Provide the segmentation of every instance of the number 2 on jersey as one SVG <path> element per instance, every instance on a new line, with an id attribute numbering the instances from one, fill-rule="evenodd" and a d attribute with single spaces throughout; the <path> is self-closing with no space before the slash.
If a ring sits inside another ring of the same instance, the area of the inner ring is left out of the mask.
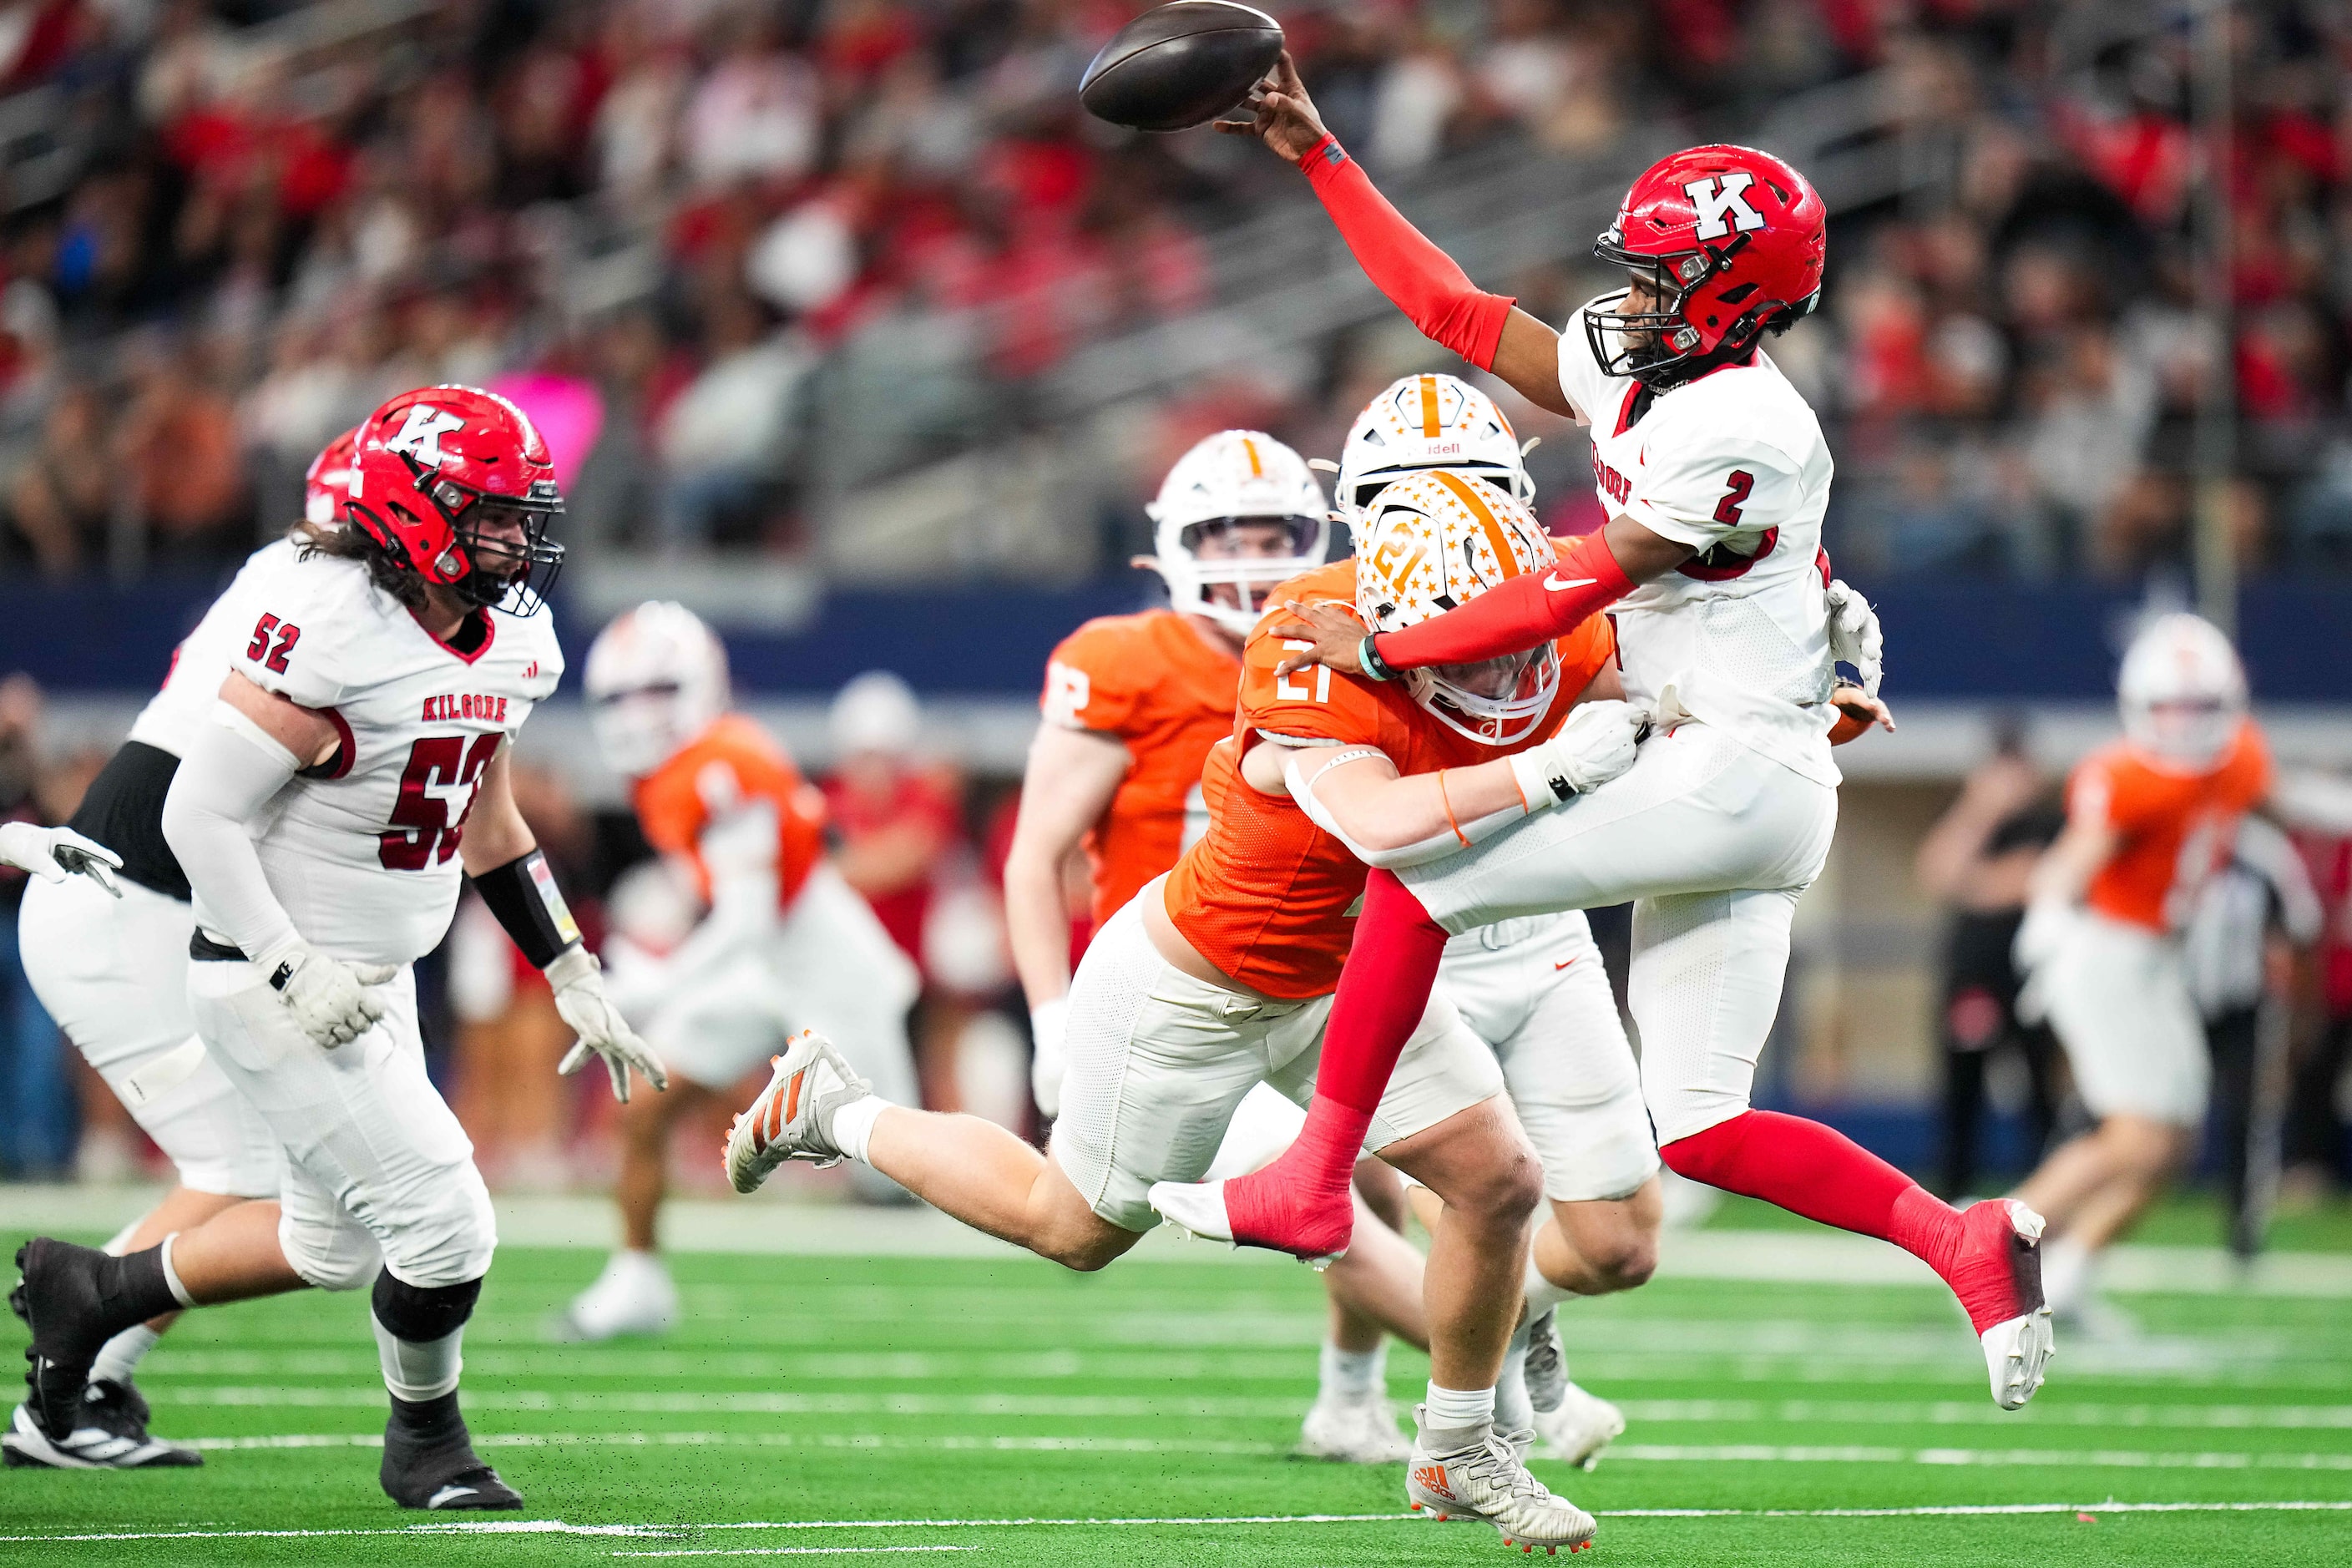
<path id="1" fill-rule="evenodd" d="M 300 626 L 280 621 L 274 614 L 264 614 L 259 618 L 245 656 L 249 660 L 260 663 L 268 670 L 282 674 L 289 670 L 289 657 L 301 637 Z M 276 639 L 276 647 L 271 646 L 273 636 Z"/>
<path id="2" fill-rule="evenodd" d="M 391 828 L 380 834 L 379 862 L 389 870 L 414 871 L 446 863 L 457 849 L 484 772 L 503 736 L 495 732 L 475 737 L 469 749 L 465 736 L 425 736 L 415 741 L 390 817 Z M 465 804 L 453 823 L 449 816 L 450 795 L 463 790 Z M 449 794 L 435 794 L 436 785 Z"/>
<path id="3" fill-rule="evenodd" d="M 1727 477 L 1726 492 L 1720 500 L 1713 515 L 1716 522 L 1736 526 L 1741 522 L 1741 511 L 1752 490 L 1755 481 L 1753 475 L 1745 469 L 1733 469 Z"/>

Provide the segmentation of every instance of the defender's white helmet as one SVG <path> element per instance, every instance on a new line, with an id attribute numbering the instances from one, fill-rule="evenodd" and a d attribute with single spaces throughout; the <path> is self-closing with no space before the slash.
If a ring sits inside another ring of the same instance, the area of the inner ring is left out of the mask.
<path id="1" fill-rule="evenodd" d="M 2137 633 L 2126 655 L 2118 681 L 2118 703 L 2126 738 L 2149 759 L 2188 771 L 2203 771 L 2216 763 L 2237 732 L 2248 705 L 2247 685 L 2242 664 L 2228 638 L 2214 625 L 2193 614 L 2173 613 L 2155 617 Z"/>
<path id="2" fill-rule="evenodd" d="M 1356 597 L 1359 614 L 1376 631 L 1398 631 L 1459 605 L 1516 575 L 1550 568 L 1558 560 L 1548 536 L 1525 504 L 1478 480 L 1447 470 L 1432 470 L 1399 479 L 1381 490 L 1359 514 L 1355 533 Z M 1549 643 L 1532 654 L 1404 672 L 1408 689 L 1422 706 L 1458 732 L 1489 745 L 1506 745 L 1525 739 L 1548 712 L 1560 685 L 1561 670 L 1555 645 Z"/>
<path id="3" fill-rule="evenodd" d="M 1342 518 L 1353 523 L 1358 511 L 1388 484 L 1412 472 L 1444 469 L 1484 480 L 1520 503 L 1532 505 L 1535 489 L 1523 463 L 1523 448 L 1500 408 L 1484 392 L 1452 375 L 1432 374 L 1402 377 L 1371 401 L 1359 416 L 1346 440 L 1338 473 L 1336 500 Z"/>
<path id="4" fill-rule="evenodd" d="M 1228 430 L 1211 436 L 1192 447 L 1172 466 L 1147 512 L 1155 524 L 1155 556 L 1138 560 L 1157 568 L 1168 584 L 1172 606 L 1180 612 L 1206 616 L 1237 636 L 1247 636 L 1264 612 L 1263 595 L 1281 583 L 1322 564 L 1328 549 L 1328 508 L 1318 480 L 1296 451 L 1259 431 Z M 1279 522 L 1288 529 L 1288 545 L 1279 555 L 1228 560 L 1201 560 L 1198 550 L 1205 536 L 1221 526 L 1239 521 Z M 1210 589 L 1220 584 L 1234 587 L 1239 604 L 1215 603 Z"/>
<path id="5" fill-rule="evenodd" d="M 597 637 L 588 654 L 583 682 L 595 739 L 607 765 L 627 777 L 644 777 L 699 735 L 728 710 L 730 683 L 724 647 L 700 618 L 677 602 L 647 601 L 614 618 Z"/>

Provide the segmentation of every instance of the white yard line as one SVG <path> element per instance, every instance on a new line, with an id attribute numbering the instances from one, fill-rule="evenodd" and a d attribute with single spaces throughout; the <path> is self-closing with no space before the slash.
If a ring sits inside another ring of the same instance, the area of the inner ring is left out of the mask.
<path id="1" fill-rule="evenodd" d="M 772 1556 L 812 1554 L 837 1555 L 976 1552 L 981 1547 L 949 1544 L 829 1547 L 771 1547 L 731 1549 L 708 1549 L 621 1550 L 611 1552 L 614 1557 L 646 1558 Z"/>
<path id="2" fill-rule="evenodd" d="M 519 1533 L 675 1539 L 703 1531 L 776 1531 L 949 1529 L 1095 1528 L 1171 1528 L 1308 1525 L 1423 1521 L 1409 1512 L 1229 1516 L 914 1519 L 737 1521 L 678 1525 L 574 1525 L 560 1521 L 440 1522 L 384 1529 L 270 1530 L 196 1530 L 0 1535 L 0 1543 L 58 1543 L 182 1540 L 292 1539 Z M 2352 1512 L 2352 1500 L 2123 1501 L 2096 1501 L 1798 1510 L 1674 1509 L 1599 1510 L 1599 1517 L 1630 1519 L 1891 1519 L 2084 1513 L 2094 1514 L 2202 1512 Z M 629 1552 L 633 1556 L 683 1553 Z"/>

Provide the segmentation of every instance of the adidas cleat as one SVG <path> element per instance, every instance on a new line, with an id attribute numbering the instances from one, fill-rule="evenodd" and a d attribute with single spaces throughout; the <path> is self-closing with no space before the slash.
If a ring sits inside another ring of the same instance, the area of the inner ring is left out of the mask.
<path id="1" fill-rule="evenodd" d="M 1303 1457 L 1366 1465 L 1402 1463 L 1411 1456 L 1411 1445 L 1399 1427 L 1392 1405 L 1384 1395 L 1376 1394 L 1362 1399 L 1320 1396 L 1303 1420 L 1298 1453 Z"/>
<path id="2" fill-rule="evenodd" d="M 84 1425 L 84 1396 L 89 1368 L 109 1334 L 93 1328 L 104 1310 L 98 1270 L 109 1260 L 104 1253 L 47 1237 L 36 1237 L 20 1247 L 15 1257 L 21 1277 L 8 1297 L 11 1309 L 32 1331 L 26 1351 L 27 1395 L 24 1405 L 38 1427 L 54 1444 L 68 1443 Z"/>
<path id="3" fill-rule="evenodd" d="M 832 1043 L 813 1030 L 804 1030 L 792 1037 L 784 1053 L 773 1058 L 772 1079 L 750 1106 L 734 1119 L 725 1147 L 725 1168 L 733 1190 L 744 1194 L 755 1191 L 775 1169 L 787 1161 L 813 1162 L 821 1168 L 840 1163 L 847 1156 L 833 1141 L 829 1131 L 833 1116 L 844 1106 L 871 1095 L 871 1085 L 854 1072 Z"/>
<path id="4" fill-rule="evenodd" d="M 152 1436 L 145 1428 L 151 1413 L 145 1400 L 131 1384 L 100 1379 L 87 1385 L 79 1425 L 64 1439 L 51 1439 L 22 1404 L 12 1412 L 11 1429 L 0 1437 L 0 1453 L 8 1468 L 190 1468 L 203 1465 L 201 1454 Z"/>
<path id="5" fill-rule="evenodd" d="M 1407 1500 L 1411 1508 L 1440 1521 L 1481 1520 L 1496 1527 L 1506 1543 L 1530 1554 L 1539 1546 L 1551 1555 L 1564 1545 L 1572 1552 L 1590 1545 L 1597 1527 L 1592 1517 L 1566 1499 L 1556 1496 L 1528 1472 L 1514 1442 L 1489 1425 L 1453 1430 L 1429 1428 L 1424 1407 L 1415 1407 L 1417 1432 L 1407 1470 Z"/>

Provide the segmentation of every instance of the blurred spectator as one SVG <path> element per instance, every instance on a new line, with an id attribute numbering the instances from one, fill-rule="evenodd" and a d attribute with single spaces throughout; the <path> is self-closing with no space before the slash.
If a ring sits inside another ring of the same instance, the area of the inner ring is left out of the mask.
<path id="1" fill-rule="evenodd" d="M 12 868 L 0 868 L 0 1173 L 20 1179 L 53 1177 L 64 1173 L 73 1152 L 76 1114 L 63 1038 L 36 999 L 20 961 L 16 926 L 26 874 Z M 0 819 L 62 822 L 45 809 L 39 746 L 42 698 L 32 679 L 18 673 L 0 679 Z"/>
<path id="2" fill-rule="evenodd" d="M 1944 1049 L 1945 1086 L 1942 1192 L 1954 1201 L 1978 1193 L 1983 1116 L 1994 1070 L 2011 1062 L 2021 1068 L 2027 1107 L 2025 1164 L 2030 1167 L 2050 1142 L 2057 1117 L 2056 1043 L 2045 1026 L 2023 1024 L 2016 1009 L 2020 981 L 2011 954 L 2033 868 L 2064 825 L 2063 812 L 2050 794 L 2050 782 L 2024 752 L 2021 736 L 2013 728 L 2002 733 L 1992 755 L 1969 774 L 1958 798 L 1928 832 L 1916 852 L 1914 870 L 1923 889 L 1952 910 L 1946 938 L 1939 1037 Z"/>
<path id="3" fill-rule="evenodd" d="M 674 552 L 709 543 L 725 521 L 759 525 L 767 487 L 780 477 L 792 454 L 789 416 L 795 390 L 812 367 L 814 357 L 805 342 L 790 331 L 771 331 L 760 306 L 746 296 L 730 289 L 709 304 L 703 368 L 669 405 L 660 429 L 658 450 L 667 476 L 660 510 L 660 539 L 665 549 Z"/>
<path id="4" fill-rule="evenodd" d="M 2297 1043 L 2284 1142 L 2284 1187 L 2300 1201 L 2343 1189 L 2352 1179 L 2346 1130 L 2352 1118 L 2352 839 L 2305 834 L 2299 843 L 2325 915 L 2315 958 L 2320 1016 L 2318 1030 Z"/>

